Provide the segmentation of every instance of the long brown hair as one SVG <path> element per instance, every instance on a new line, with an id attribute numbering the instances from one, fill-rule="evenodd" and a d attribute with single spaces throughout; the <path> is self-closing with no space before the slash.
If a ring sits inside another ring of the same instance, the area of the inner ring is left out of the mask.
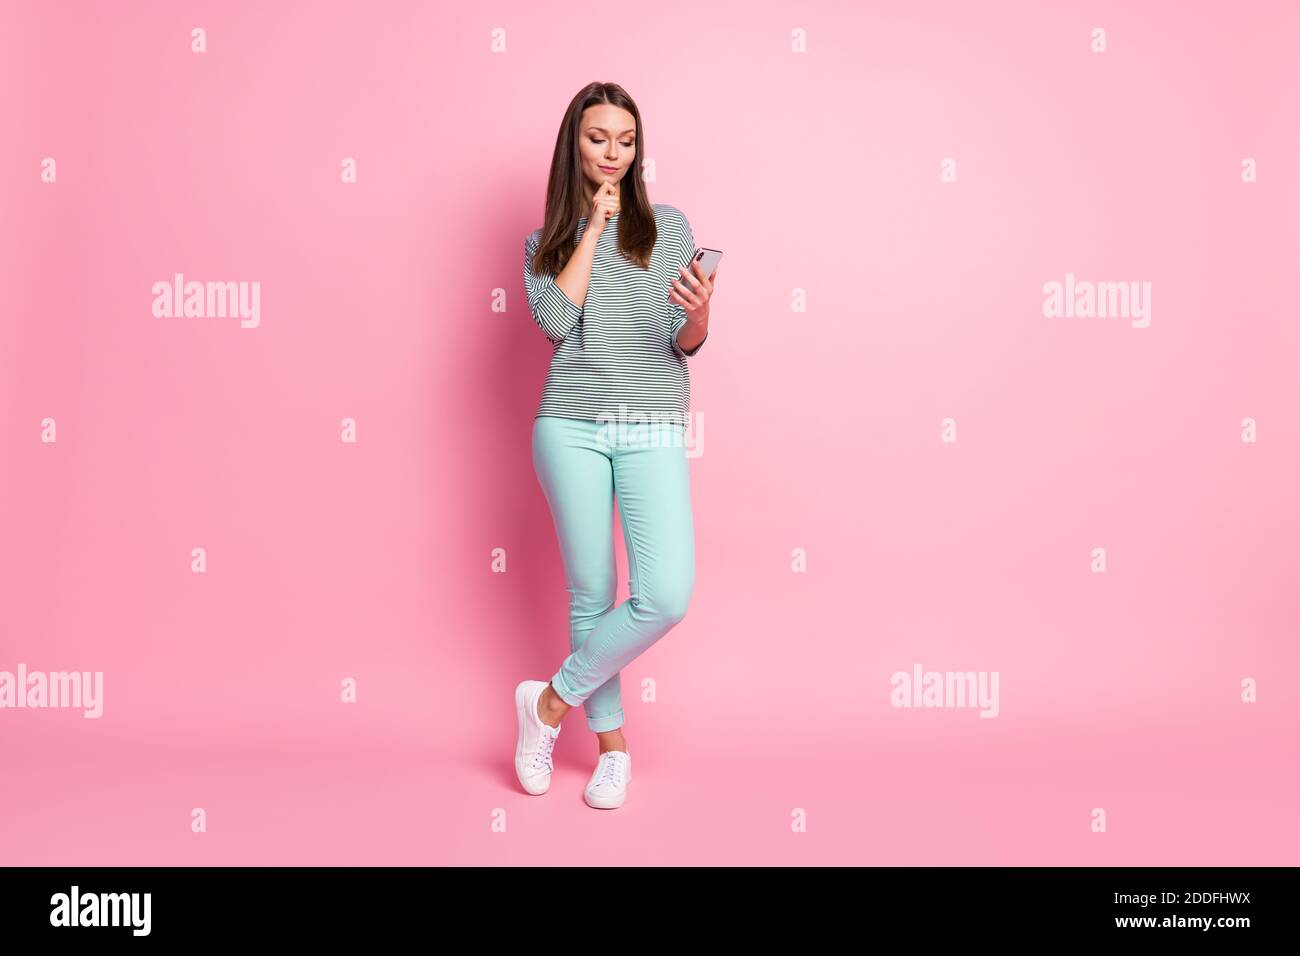
<path id="1" fill-rule="evenodd" d="M 645 140 L 639 111 L 634 101 L 620 85 L 612 83 L 591 83 L 576 94 L 568 106 L 558 132 L 548 179 L 544 224 L 532 267 L 537 274 L 559 274 L 574 251 L 574 241 L 579 219 L 590 214 L 590 207 L 585 207 L 584 182 L 578 143 L 582 113 L 593 105 L 610 104 L 628 111 L 635 118 L 635 158 L 619 184 L 620 196 L 619 219 L 617 223 L 617 248 L 624 257 L 644 268 L 648 267 L 657 232 L 653 209 L 649 201 L 642 175 Z"/>

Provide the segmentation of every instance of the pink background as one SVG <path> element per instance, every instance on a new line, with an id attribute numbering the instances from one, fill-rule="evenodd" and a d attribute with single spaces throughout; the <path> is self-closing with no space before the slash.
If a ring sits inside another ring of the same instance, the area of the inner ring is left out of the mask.
<path id="1" fill-rule="evenodd" d="M 0 669 L 104 671 L 104 717 L 87 721 L 78 710 L 0 710 L 0 862 L 11 864 L 462 863 L 1297 864 L 1300 376 L 1294 285 L 1300 241 L 1300 6 L 1275 1 L 1233 11 L 1214 3 L 714 3 L 591 8 L 512 3 L 4 3 L 0 27 L 3 339 Z M 699 242 L 725 250 L 706 348 L 690 364 L 704 453 L 691 461 L 699 570 L 687 619 L 623 673 L 634 781 L 624 809 L 594 813 L 580 799 L 597 747 L 577 710 L 565 720 L 551 793 L 532 798 L 514 782 L 514 684 L 552 674 L 566 649 L 567 600 L 554 530 L 528 455 L 530 430 L 550 351 L 522 296 L 522 237 L 541 224 L 547 168 L 562 110 L 582 84 L 618 81 L 638 100 L 657 173 L 649 194 L 686 212 Z M 152 317 L 152 283 L 180 271 L 190 279 L 262 282 L 262 323 Z M 924 668 L 1000 673 L 1000 715 L 890 707 L 891 673 Z M 1152 283 L 1153 322 L 1044 318 L 1042 284 L 1078 278 Z M 207 29 L 208 53 L 190 53 L 191 27 Z M 359 183 L 340 183 L 342 158 L 357 159 Z M 208 573 L 190 572 L 192 547 L 207 548 Z M 1258 444 L 1240 441 L 1242 418 L 1258 420 Z M 1241 183 L 1242 158 L 1257 159 L 1259 182 Z M 1107 548 L 1108 572 L 1090 572 L 1092 548 Z M 358 444 L 339 441 L 345 417 L 358 420 Z M 1089 52 L 1095 26 L 1107 29 L 1108 53 Z M 358 703 L 339 702 L 344 678 L 358 680 Z M 1091 808 L 1106 808 L 1108 832 L 1090 831 Z M 57 419 L 57 444 L 39 441 L 44 417 Z M 807 549 L 808 573 L 791 573 L 793 548 Z M 1239 700 L 1244 677 L 1258 681 L 1258 703 Z M 57 184 L 39 181 L 44 157 L 57 160 Z M 957 444 L 939 442 L 945 417 L 957 420 Z M 792 29 L 806 29 L 808 53 L 791 53 Z M 207 811 L 207 833 L 190 832 L 192 808 Z M 939 181 L 944 157 L 957 161 L 957 183 Z"/>

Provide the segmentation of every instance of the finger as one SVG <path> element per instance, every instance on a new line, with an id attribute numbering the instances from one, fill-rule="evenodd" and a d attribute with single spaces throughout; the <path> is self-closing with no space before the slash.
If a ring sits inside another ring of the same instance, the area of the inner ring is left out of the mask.
<path id="1" fill-rule="evenodd" d="M 700 307 L 701 303 L 697 301 L 694 296 L 683 296 L 680 292 L 674 291 L 675 301 L 688 311 L 692 311 Z"/>
<path id="2" fill-rule="evenodd" d="M 697 308 L 702 302 L 694 292 L 687 288 L 679 281 L 675 286 L 675 290 L 681 301 L 685 305 L 690 308 Z"/>
<path id="3" fill-rule="evenodd" d="M 699 284 L 705 292 L 711 292 L 712 288 L 711 277 L 705 275 L 703 271 L 702 265 L 699 260 L 692 260 L 692 268 L 699 279 Z"/>

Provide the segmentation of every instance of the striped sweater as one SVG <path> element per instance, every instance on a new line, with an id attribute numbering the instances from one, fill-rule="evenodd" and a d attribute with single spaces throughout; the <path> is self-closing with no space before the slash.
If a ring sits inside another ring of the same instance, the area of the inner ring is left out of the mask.
<path id="1" fill-rule="evenodd" d="M 619 213 L 609 220 L 597 243 L 587 295 L 582 306 L 571 301 L 555 282 L 555 276 L 534 273 L 531 262 L 543 231 L 539 228 L 525 238 L 524 283 L 531 316 L 554 346 L 537 414 L 601 421 L 687 422 L 691 390 L 686 356 L 697 354 L 703 342 L 688 354 L 678 345 L 676 336 L 687 320 L 683 306 L 666 300 L 679 266 L 687 266 L 695 249 L 689 221 L 678 209 L 668 204 L 653 204 L 658 234 L 647 270 L 621 257 L 616 246 Z M 575 236 L 575 247 L 586 229 L 587 217 L 580 218 Z"/>

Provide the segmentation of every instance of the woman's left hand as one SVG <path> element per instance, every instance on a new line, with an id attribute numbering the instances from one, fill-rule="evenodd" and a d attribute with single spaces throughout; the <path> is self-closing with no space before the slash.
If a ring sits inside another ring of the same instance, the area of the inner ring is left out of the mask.
<path id="1" fill-rule="evenodd" d="M 673 282 L 668 300 L 682 306 L 687 314 L 687 322 L 702 326 L 706 325 L 709 312 L 709 301 L 714 290 L 714 282 L 717 272 L 716 267 L 712 275 L 706 277 L 698 261 L 692 260 L 690 274 L 683 268 L 679 267 L 680 277 Z"/>

